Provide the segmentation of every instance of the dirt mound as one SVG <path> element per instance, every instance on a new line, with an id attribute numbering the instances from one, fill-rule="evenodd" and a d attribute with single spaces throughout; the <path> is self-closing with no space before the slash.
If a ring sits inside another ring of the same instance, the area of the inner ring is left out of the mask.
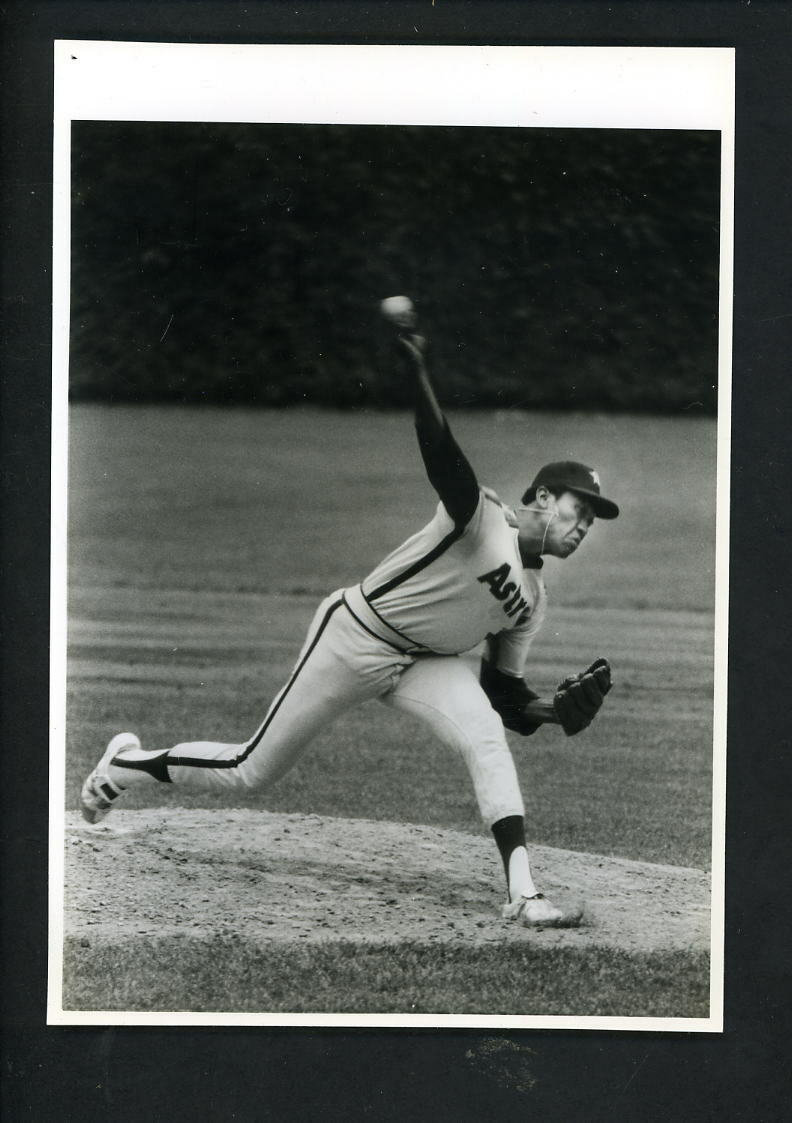
<path id="1" fill-rule="evenodd" d="M 495 848 L 488 838 L 426 826 L 237 810 L 158 809 L 142 811 L 115 811 L 105 824 L 90 828 L 72 812 L 66 816 L 64 929 L 66 936 L 88 938 L 92 944 L 130 936 L 233 935 L 261 942 L 306 940 L 458 942 L 477 945 L 528 939 L 585 946 L 604 945 L 642 952 L 678 948 L 709 947 L 709 877 L 704 871 L 531 846 L 534 876 L 546 894 L 559 904 L 585 903 L 586 924 L 577 930 L 528 931 L 500 919 L 502 872 Z"/>

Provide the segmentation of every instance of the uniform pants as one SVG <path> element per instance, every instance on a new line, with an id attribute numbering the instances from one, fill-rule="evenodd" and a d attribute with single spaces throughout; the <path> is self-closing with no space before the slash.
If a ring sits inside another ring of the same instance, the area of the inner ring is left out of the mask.
<path id="1" fill-rule="evenodd" d="M 471 668 L 456 656 L 405 654 L 368 632 L 347 609 L 340 591 L 327 598 L 317 610 L 293 672 L 253 737 L 244 744 L 197 742 L 177 744 L 166 755 L 168 774 L 173 783 L 203 790 L 238 789 L 270 786 L 294 765 L 303 749 L 344 711 L 373 697 L 398 710 L 409 712 L 430 727 L 440 740 L 461 755 L 470 773 L 482 818 L 487 826 L 506 816 L 525 814 L 517 776 L 500 717 L 495 713 Z"/>

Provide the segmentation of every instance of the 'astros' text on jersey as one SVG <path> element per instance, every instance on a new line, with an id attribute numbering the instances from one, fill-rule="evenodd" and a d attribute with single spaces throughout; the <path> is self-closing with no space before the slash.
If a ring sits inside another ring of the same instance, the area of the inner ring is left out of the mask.
<path id="1" fill-rule="evenodd" d="M 456 654 L 472 649 L 487 636 L 498 636 L 491 648 L 501 672 L 522 675 L 527 650 L 544 617 L 546 602 L 545 586 L 538 568 L 525 568 L 519 551 L 517 530 L 508 524 L 502 507 L 481 491 L 472 517 L 463 525 L 455 524 L 441 501 L 432 520 L 384 559 L 359 586 L 345 591 L 348 606 L 370 630 L 406 650 L 426 650 L 441 654 Z"/>

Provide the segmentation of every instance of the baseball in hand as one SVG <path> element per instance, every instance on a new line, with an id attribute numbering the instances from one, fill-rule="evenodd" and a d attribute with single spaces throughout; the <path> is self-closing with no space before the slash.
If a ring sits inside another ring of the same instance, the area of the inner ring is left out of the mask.
<path id="1" fill-rule="evenodd" d="M 380 311 L 385 318 L 397 327 L 403 329 L 413 329 L 416 324 L 416 314 L 414 305 L 408 297 L 401 295 L 387 297 L 381 302 Z"/>

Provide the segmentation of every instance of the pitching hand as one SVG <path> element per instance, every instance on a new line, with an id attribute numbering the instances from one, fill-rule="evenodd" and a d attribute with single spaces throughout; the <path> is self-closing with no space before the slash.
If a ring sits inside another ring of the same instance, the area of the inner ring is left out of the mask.
<path id="1" fill-rule="evenodd" d="M 418 364 L 422 365 L 423 363 L 427 346 L 427 340 L 422 336 L 415 334 L 405 334 L 399 333 L 398 338 L 399 342 L 402 346 Z"/>

